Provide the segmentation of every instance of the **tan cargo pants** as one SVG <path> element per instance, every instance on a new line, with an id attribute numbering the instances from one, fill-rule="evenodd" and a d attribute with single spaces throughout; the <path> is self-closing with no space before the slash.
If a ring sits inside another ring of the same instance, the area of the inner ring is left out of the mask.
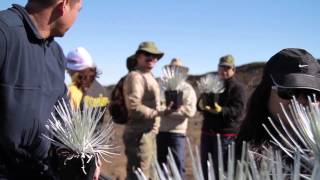
<path id="1" fill-rule="evenodd" d="M 153 166 L 155 162 L 156 152 L 156 134 L 152 132 L 133 132 L 125 131 L 123 137 L 123 139 L 125 147 L 125 153 L 127 157 L 128 162 L 127 163 L 127 180 L 133 180 L 137 179 L 137 178 L 134 172 L 138 168 L 140 168 L 143 172 L 147 179 L 155 179 L 155 174 Z"/>

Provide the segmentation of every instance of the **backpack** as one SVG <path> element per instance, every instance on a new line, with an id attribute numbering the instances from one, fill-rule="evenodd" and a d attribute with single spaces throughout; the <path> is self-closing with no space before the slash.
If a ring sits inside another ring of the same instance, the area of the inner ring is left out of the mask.
<path id="1" fill-rule="evenodd" d="M 114 122 L 118 124 L 126 124 L 128 121 L 128 111 L 126 107 L 123 91 L 123 86 L 126 76 L 123 76 L 118 82 L 112 91 L 111 96 L 111 98 L 109 106 L 109 111 L 113 121 Z"/>
<path id="2" fill-rule="evenodd" d="M 109 111 L 113 121 L 114 122 L 118 124 L 125 124 L 127 123 L 129 119 L 128 115 L 128 111 L 126 107 L 125 100 L 123 92 L 123 85 L 127 75 L 126 75 L 120 79 L 112 91 L 111 96 L 111 98 L 109 106 Z M 141 74 L 142 77 L 144 82 L 144 88 L 147 89 L 148 87 L 146 78 Z"/>

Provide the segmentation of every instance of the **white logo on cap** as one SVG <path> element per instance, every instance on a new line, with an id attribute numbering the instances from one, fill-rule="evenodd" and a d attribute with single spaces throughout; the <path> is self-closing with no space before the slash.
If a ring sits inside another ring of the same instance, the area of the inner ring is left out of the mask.
<path id="1" fill-rule="evenodd" d="M 308 65 L 303 65 L 299 64 L 298 67 L 301 68 L 308 67 Z"/>

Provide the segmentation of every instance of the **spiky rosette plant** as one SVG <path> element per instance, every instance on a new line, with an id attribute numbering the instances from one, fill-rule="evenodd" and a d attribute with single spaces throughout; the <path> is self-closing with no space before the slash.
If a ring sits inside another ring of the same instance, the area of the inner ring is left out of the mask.
<path id="1" fill-rule="evenodd" d="M 248 149 L 245 143 L 243 145 L 241 159 L 236 161 L 234 154 L 234 145 L 229 146 L 227 171 L 222 170 L 224 169 L 222 158 L 221 143 L 218 135 L 218 155 L 219 161 L 218 165 L 213 164 L 209 155 L 208 168 L 208 179 L 213 180 L 296 180 L 304 179 L 311 180 L 320 180 L 320 165 L 319 161 L 320 157 L 319 153 L 320 135 L 320 104 L 309 98 L 309 105 L 305 107 L 296 100 L 294 97 L 287 111 L 281 104 L 286 120 L 286 126 L 279 116 L 281 127 L 277 127 L 269 118 L 271 124 L 278 134 L 272 134 L 270 130 L 264 125 L 273 140 L 273 143 L 281 148 L 276 149 L 264 147 L 262 153 L 258 153 Z M 198 180 L 204 180 L 199 153 L 197 149 L 193 153 L 189 140 L 189 155 L 191 156 L 193 173 L 193 179 Z M 161 180 L 174 179 L 176 178 L 165 178 L 174 173 L 170 171 L 164 171 L 158 168 L 158 174 L 165 174 L 158 177 Z M 286 162 L 283 160 L 284 154 L 292 158 L 291 162 Z M 215 177 L 214 168 L 216 167 L 218 171 L 218 177 Z M 168 164 L 175 164 L 174 160 L 168 159 Z M 255 158 L 255 157 L 259 156 L 261 160 L 256 162 Z"/>
<path id="2" fill-rule="evenodd" d="M 201 94 L 202 93 L 210 93 L 219 94 L 225 91 L 223 90 L 225 89 L 223 80 L 217 75 L 213 74 L 207 74 L 207 75 L 201 78 L 200 79 L 197 83 L 198 88 Z"/>
<path id="3" fill-rule="evenodd" d="M 170 149 L 169 148 L 167 159 L 168 164 L 159 164 L 157 160 L 152 166 L 154 173 L 155 171 L 156 179 L 161 180 L 165 180 L 169 179 L 176 180 L 182 180 L 181 175 L 180 177 L 179 171 L 178 169 L 172 153 Z M 140 168 L 138 168 L 135 172 L 136 175 L 139 180 L 147 180 L 146 176 L 144 174 Z M 155 158 L 156 160 L 156 157 Z"/>
<path id="4" fill-rule="evenodd" d="M 297 101 L 294 96 L 289 106 L 289 110 L 286 110 L 282 104 L 281 105 L 282 110 L 285 116 L 284 121 L 288 123 L 283 123 L 283 120 L 279 117 L 278 117 L 281 127 L 277 127 L 273 121 L 269 118 L 270 123 L 276 131 L 277 134 L 272 134 L 270 130 L 266 125 L 263 125 L 273 140 L 273 142 L 281 148 L 289 157 L 293 157 L 293 152 L 297 150 L 301 153 L 301 157 L 304 168 L 310 172 L 314 170 L 315 165 L 318 166 L 320 161 L 320 110 L 319 103 L 315 101 L 308 97 L 309 105 L 305 107 Z"/>
<path id="5" fill-rule="evenodd" d="M 98 124 L 105 111 L 105 108 L 96 108 L 89 106 L 84 105 L 83 109 L 81 111 L 80 109 L 72 110 L 68 104 L 62 99 L 55 108 L 55 112 L 52 112 L 52 117 L 49 121 L 49 123 L 46 127 L 54 138 L 44 135 L 47 138 L 56 146 L 63 150 L 67 151 L 66 156 L 66 162 L 75 158 L 80 158 L 82 162 L 82 168 L 85 175 L 86 173 L 85 168 L 85 164 L 89 161 L 94 158 L 96 163 L 98 159 L 102 159 L 107 162 L 108 162 L 107 158 L 114 154 L 113 151 L 114 147 L 111 142 L 111 138 L 113 135 L 113 125 L 109 118 L 109 122 L 103 123 L 98 129 Z M 88 161 L 84 162 L 86 158 Z"/>
<path id="6" fill-rule="evenodd" d="M 319 167 L 314 167 L 312 173 L 307 173 L 301 170 L 301 154 L 298 150 L 293 153 L 293 164 L 289 167 L 282 159 L 282 152 L 271 148 L 266 148 L 261 155 L 249 149 L 246 143 L 243 144 L 241 158 L 237 160 L 235 157 L 235 147 L 233 143 L 228 147 L 229 151 L 228 162 L 226 171 L 224 171 L 224 166 L 222 162 L 222 152 L 221 148 L 218 148 L 219 163 L 214 165 L 210 154 L 207 164 L 208 168 L 208 180 L 298 180 L 303 179 L 314 180 L 318 180 L 319 178 L 316 173 Z M 177 169 L 175 168 L 176 164 L 171 154 L 169 152 L 168 159 L 168 163 L 161 168 L 157 162 L 155 163 L 156 179 L 163 180 L 180 180 L 181 178 Z M 187 140 L 189 149 L 189 153 L 192 162 L 193 178 L 195 180 L 204 180 L 203 172 L 201 164 L 200 156 L 197 146 L 193 152 L 192 146 L 189 140 Z M 139 180 L 147 180 L 142 171 L 139 169 L 135 172 Z M 260 156 L 262 161 L 256 161 L 254 156 Z M 221 142 L 218 134 L 218 146 L 221 147 Z M 214 173 L 215 169 L 218 171 L 217 178 Z"/>
<path id="7" fill-rule="evenodd" d="M 187 79 L 188 73 L 188 68 L 181 66 L 169 65 L 167 65 L 163 67 L 162 72 L 162 76 L 160 82 L 161 87 L 166 91 L 170 91 L 179 90 L 180 85 Z"/>

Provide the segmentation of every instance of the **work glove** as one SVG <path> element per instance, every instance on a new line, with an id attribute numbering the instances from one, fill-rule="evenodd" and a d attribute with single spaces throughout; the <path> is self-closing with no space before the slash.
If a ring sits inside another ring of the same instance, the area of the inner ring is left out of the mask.
<path id="1" fill-rule="evenodd" d="M 222 107 L 216 102 L 215 101 L 214 108 L 215 106 L 215 110 L 218 114 L 219 113 L 222 111 Z"/>
<path id="2" fill-rule="evenodd" d="M 222 111 L 222 107 L 216 102 L 214 104 L 214 108 L 212 108 L 209 106 L 205 106 L 205 110 L 210 113 L 215 114 L 217 114 L 221 112 Z"/>

